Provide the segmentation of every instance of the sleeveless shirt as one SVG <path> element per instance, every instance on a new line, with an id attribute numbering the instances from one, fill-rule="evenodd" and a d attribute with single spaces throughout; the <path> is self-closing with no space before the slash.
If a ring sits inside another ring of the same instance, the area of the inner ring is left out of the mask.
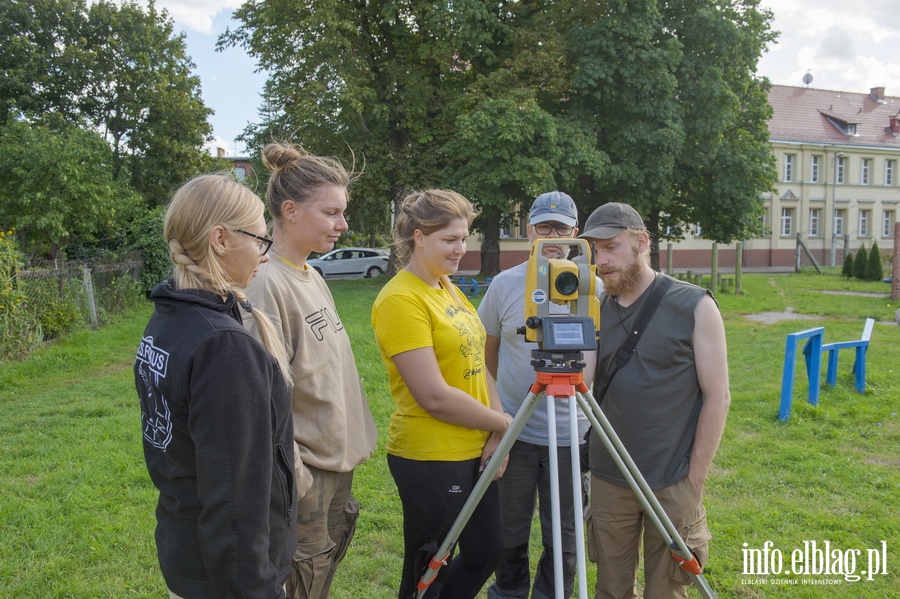
<path id="1" fill-rule="evenodd" d="M 658 489 L 673 485 L 687 475 L 689 459 L 703 398 L 697 376 L 692 339 L 695 307 L 708 291 L 682 281 L 674 280 L 642 335 L 630 360 L 614 377 L 602 401 L 601 408 L 651 488 Z M 652 285 L 630 306 L 623 308 L 611 297 L 603 302 L 595 389 L 603 389 L 613 371 L 616 353 L 632 330 L 638 314 L 650 295 Z M 627 486 L 627 482 L 599 439 L 593 438 L 590 447 L 590 467 L 594 475 L 613 484 Z M 660 273 L 657 278 L 668 276 Z"/>

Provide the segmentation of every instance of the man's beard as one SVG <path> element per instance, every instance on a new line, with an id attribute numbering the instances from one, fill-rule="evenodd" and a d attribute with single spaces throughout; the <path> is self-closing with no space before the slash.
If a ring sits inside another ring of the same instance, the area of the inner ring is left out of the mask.
<path id="1" fill-rule="evenodd" d="M 552 248 L 545 245 L 542 255 L 545 259 L 567 259 L 569 253 L 569 249 L 567 246 L 561 245 L 556 248 Z"/>
<path id="2" fill-rule="evenodd" d="M 600 276 L 604 284 L 604 292 L 610 295 L 619 296 L 626 294 L 633 290 L 641 278 L 643 271 L 643 265 L 640 255 L 634 251 L 632 261 L 621 268 L 614 271 L 618 276 L 614 280 L 605 278 L 609 274 Z"/>

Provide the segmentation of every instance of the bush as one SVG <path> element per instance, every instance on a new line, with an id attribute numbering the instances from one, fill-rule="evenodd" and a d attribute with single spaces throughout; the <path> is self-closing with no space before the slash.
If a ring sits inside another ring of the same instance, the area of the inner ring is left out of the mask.
<path id="1" fill-rule="evenodd" d="M 56 338 L 69 331 L 81 323 L 82 319 L 77 306 L 70 302 L 66 301 L 58 301 L 43 305 L 39 316 L 42 328 L 46 339 L 51 339 Z"/>
<path id="2" fill-rule="evenodd" d="M 872 247 L 869 253 L 866 272 L 866 280 L 873 281 L 880 281 L 883 277 L 883 270 L 880 250 L 877 245 L 877 242 L 873 241 Z"/>
<path id="3" fill-rule="evenodd" d="M 854 270 L 854 258 L 852 252 L 846 250 L 843 265 L 841 275 L 842 276 L 848 279 L 852 278 Z"/>
<path id="4" fill-rule="evenodd" d="M 868 256 L 864 244 L 860 246 L 860 247 L 854 261 L 853 275 L 856 279 L 865 280 L 868 261 Z"/>
<path id="5" fill-rule="evenodd" d="M 128 249 L 140 252 L 144 264 L 138 279 L 138 283 L 144 294 L 148 295 L 156 284 L 170 276 L 172 268 L 168 252 L 168 244 L 164 241 L 163 228 L 164 209 L 160 206 L 151 210 L 143 212 L 139 218 L 135 219 L 128 231 L 129 242 Z"/>
<path id="6" fill-rule="evenodd" d="M 16 276 L 22 263 L 22 257 L 17 248 L 13 230 L 0 231 L 0 362 L 24 357 L 42 342 L 41 327 L 37 320 L 28 310 L 28 299 L 19 287 Z"/>

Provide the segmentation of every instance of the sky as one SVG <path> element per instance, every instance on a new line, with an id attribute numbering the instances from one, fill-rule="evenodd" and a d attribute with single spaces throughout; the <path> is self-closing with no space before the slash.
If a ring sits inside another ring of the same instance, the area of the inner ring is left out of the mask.
<path id="1" fill-rule="evenodd" d="M 900 83 L 893 90 L 891 82 L 900 82 L 900 14 L 895 0 L 869 0 L 856 4 L 848 0 L 761 0 L 763 6 L 774 12 L 773 29 L 780 32 L 779 38 L 758 63 L 758 74 L 769 78 L 774 84 L 804 86 L 803 76 L 808 73 L 813 77 L 809 87 L 866 94 L 873 87 L 884 87 L 887 96 L 900 96 Z M 177 31 L 185 33 L 188 53 L 196 64 L 196 74 L 201 78 L 203 101 L 215 114 L 210 118 L 215 139 L 209 148 L 223 147 L 228 155 L 248 155 L 248 149 L 235 139 L 248 124 L 257 120 L 260 95 L 266 76 L 242 48 L 232 48 L 222 52 L 215 52 L 216 39 L 228 27 L 237 25 L 230 17 L 242 0 L 156 0 L 157 9 L 167 9 Z"/>

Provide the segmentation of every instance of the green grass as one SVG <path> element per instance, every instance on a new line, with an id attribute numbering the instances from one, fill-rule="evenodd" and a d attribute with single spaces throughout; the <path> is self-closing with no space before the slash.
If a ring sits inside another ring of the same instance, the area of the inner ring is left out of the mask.
<path id="1" fill-rule="evenodd" d="M 895 597 L 900 586 L 897 571 L 900 554 L 900 399 L 900 328 L 894 325 L 888 285 L 845 281 L 837 276 L 797 275 L 744 275 L 744 295 L 718 294 L 728 333 L 732 410 L 704 497 L 714 537 L 706 578 L 720 597 L 828 597 L 869 598 Z M 130 372 L 134 351 L 149 312 L 148 306 L 96 331 L 81 331 L 36 353 L 25 362 L 0 364 L 0 597 L 165 597 L 153 542 L 155 491 L 144 470 L 140 439 L 139 409 Z M 402 546 L 399 502 L 383 456 L 387 422 L 393 407 L 384 371 L 369 325 L 370 306 L 384 279 L 331 282 L 342 320 L 351 337 L 356 359 L 380 434 L 377 454 L 357 471 L 354 489 L 362 507 L 356 538 L 337 576 L 332 598 L 395 598 Z M 837 387 L 824 385 L 817 409 L 805 403 L 807 387 L 799 363 L 792 417 L 783 423 L 777 420 L 785 335 L 814 326 L 825 326 L 825 342 L 858 339 L 866 316 L 878 319 L 868 354 L 867 392 L 860 395 L 853 390 L 852 352 L 842 353 Z M 865 569 L 866 550 L 887 544 L 888 576 L 827 586 L 770 584 L 775 577 L 744 575 L 742 549 L 761 549 L 767 540 L 783 553 L 788 568 L 792 551 L 809 541 L 862 552 L 856 571 Z M 817 321 L 783 321 L 767 325 L 745 319 L 744 314 L 790 309 L 823 318 Z M 867 292 L 871 295 L 833 295 L 821 291 Z M 749 579 L 764 579 L 769 585 L 748 584 Z"/>

